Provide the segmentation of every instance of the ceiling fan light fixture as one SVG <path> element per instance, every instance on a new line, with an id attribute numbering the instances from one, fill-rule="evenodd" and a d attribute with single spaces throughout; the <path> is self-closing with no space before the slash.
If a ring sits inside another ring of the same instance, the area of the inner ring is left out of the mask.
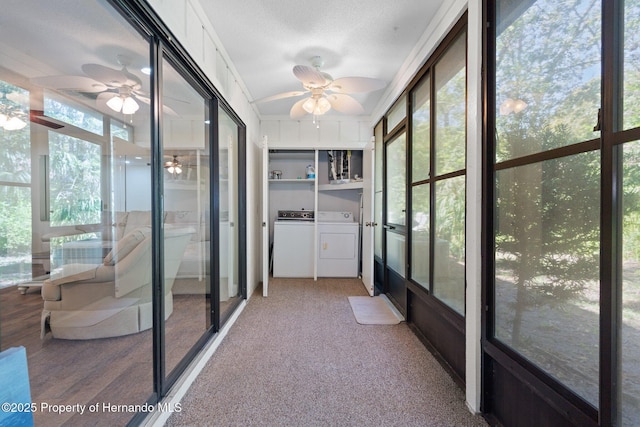
<path id="1" fill-rule="evenodd" d="M 317 101 L 313 98 L 309 98 L 303 103 L 302 107 L 307 113 L 312 114 L 314 111 L 316 107 Z"/>
<path id="2" fill-rule="evenodd" d="M 26 122 L 17 117 L 12 117 L 2 125 L 3 128 L 7 130 L 18 130 L 22 129 L 26 126 Z"/>
<path id="3" fill-rule="evenodd" d="M 324 97 L 322 97 L 317 100 L 314 112 L 315 115 L 321 115 L 326 113 L 327 112 L 331 109 L 331 105 L 329 101 Z"/>
<path id="4" fill-rule="evenodd" d="M 133 114 L 139 109 L 139 105 L 137 104 L 133 98 L 128 96 L 124 99 L 122 107 L 122 113 L 125 114 Z"/>
<path id="5" fill-rule="evenodd" d="M 120 112 L 122 109 L 124 102 L 124 100 L 119 96 L 114 96 L 106 102 L 106 105 L 110 108 L 116 112 Z"/>
<path id="6" fill-rule="evenodd" d="M 182 165 L 178 160 L 177 155 L 174 155 L 172 161 L 168 161 L 164 163 L 164 166 L 170 174 L 178 174 L 182 173 Z"/>

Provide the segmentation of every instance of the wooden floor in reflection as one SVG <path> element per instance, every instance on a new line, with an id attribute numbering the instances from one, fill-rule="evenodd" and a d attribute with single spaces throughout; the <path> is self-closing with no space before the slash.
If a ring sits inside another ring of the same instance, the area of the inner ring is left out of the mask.
<path id="1" fill-rule="evenodd" d="M 34 415 L 35 426 L 56 425 L 103 425 L 107 426 L 124 425 L 136 414 L 125 411 L 109 412 L 103 404 L 124 405 L 143 404 L 152 392 L 153 383 L 152 368 L 152 330 L 147 330 L 136 334 L 113 338 L 89 340 L 65 340 L 53 339 L 50 334 L 44 340 L 40 339 L 40 321 L 43 302 L 38 288 L 32 288 L 23 296 L 16 287 L 0 288 L 0 350 L 23 345 L 27 353 L 32 402 L 37 404 L 38 411 Z M 166 356 L 167 373 L 174 368 L 207 329 L 206 318 L 209 304 L 205 295 L 180 294 L 174 296 L 174 311 L 165 324 L 167 349 Z M 99 412 L 81 414 L 74 412 L 59 414 L 52 412 L 41 412 L 49 405 L 78 405 L 98 404 Z"/>

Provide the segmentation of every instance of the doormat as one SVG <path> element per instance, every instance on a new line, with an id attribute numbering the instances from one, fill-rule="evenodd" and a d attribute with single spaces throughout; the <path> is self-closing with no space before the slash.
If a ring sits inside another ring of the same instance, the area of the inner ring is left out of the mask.
<path id="1" fill-rule="evenodd" d="M 405 320 L 404 318 L 391 303 L 385 295 L 380 295 L 375 297 L 367 296 L 349 296 L 348 298 L 357 323 L 361 324 L 376 325 L 390 325 L 397 324 Z"/>

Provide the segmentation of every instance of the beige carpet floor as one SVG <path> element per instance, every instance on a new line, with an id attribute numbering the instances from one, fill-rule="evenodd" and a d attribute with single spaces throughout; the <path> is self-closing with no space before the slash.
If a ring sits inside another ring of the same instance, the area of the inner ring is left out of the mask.
<path id="1" fill-rule="evenodd" d="M 358 279 L 321 279 L 317 281 L 296 279 L 276 279 L 270 282 L 269 297 L 263 298 L 259 288 L 237 321 L 183 399 L 181 412 L 173 414 L 167 422 L 169 426 L 480 426 L 487 425 L 481 417 L 472 415 L 465 406 L 463 392 L 404 323 L 393 325 L 361 325 L 355 321 L 347 296 L 365 294 L 365 289 Z"/>

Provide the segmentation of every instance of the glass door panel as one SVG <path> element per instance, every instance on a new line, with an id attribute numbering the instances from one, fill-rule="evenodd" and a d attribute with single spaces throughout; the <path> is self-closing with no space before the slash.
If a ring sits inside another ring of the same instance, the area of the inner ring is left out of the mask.
<path id="1" fill-rule="evenodd" d="M 406 222 L 406 182 L 407 178 L 406 171 L 406 136 L 403 132 L 399 137 L 387 144 L 386 171 L 386 184 L 385 186 L 387 198 L 386 208 L 386 224 L 394 224 L 404 226 Z"/>
<path id="2" fill-rule="evenodd" d="M 435 139 L 434 143 L 435 165 L 434 175 L 441 175 L 460 170 L 465 169 L 466 137 L 466 33 L 463 33 L 448 49 L 445 55 L 436 63 L 434 72 L 435 86 L 435 104 L 434 108 L 435 122 Z"/>
<path id="3" fill-rule="evenodd" d="M 384 226 L 386 230 L 385 258 L 387 267 L 394 271 L 401 277 L 405 277 L 405 250 L 406 196 L 406 134 L 403 133 L 386 145 L 386 180 L 385 184 L 386 194 L 386 217 Z"/>
<path id="4" fill-rule="evenodd" d="M 210 232 L 210 187 L 209 122 L 208 101 L 191 86 L 165 58 L 163 62 L 163 141 L 164 219 L 164 277 L 166 373 L 171 372 L 211 325 L 211 275 Z"/>
<path id="5" fill-rule="evenodd" d="M 0 167 L 0 283 L 10 285 L 0 289 L 0 351 L 10 347 L 25 346 L 29 370 L 32 401 L 71 405 L 87 405 L 105 402 L 114 405 L 144 404 L 154 393 L 153 361 L 151 237 L 150 224 L 152 178 L 150 170 L 150 107 L 138 99 L 136 112 L 125 114 L 110 107 L 104 100 L 118 97 L 118 89 L 102 82 L 107 74 L 112 80 L 134 82 L 140 94 L 150 94 L 150 79 L 139 70 L 149 64 L 150 41 L 113 9 L 112 3 L 102 0 L 72 0 L 53 4 L 25 0 L 3 9 L 3 23 L 0 27 L 0 43 Z M 34 425 L 96 424 L 125 426 L 135 414 L 130 412 L 56 413 L 35 411 Z M 25 259 L 33 276 L 29 282 L 7 275 L 3 250 L 17 262 Z M 117 122 L 136 139 L 123 138 L 111 125 Z M 133 64 L 124 75 L 121 53 Z M 52 31 L 30 31 L 30 37 L 20 37 L 28 29 L 56 28 Z M 58 264 L 49 264 L 52 255 Z M 27 285 L 21 295 L 20 285 Z"/>
<path id="6" fill-rule="evenodd" d="M 433 278 L 433 294 L 460 314 L 464 315 L 465 311 L 465 175 L 448 179 L 435 182 L 435 201 L 436 205 L 435 216 L 434 251 Z"/>
<path id="7" fill-rule="evenodd" d="M 599 346 L 599 278 L 600 158 L 598 152 L 589 152 L 571 156 L 498 171 L 495 242 L 495 336 L 593 404 L 598 406 Z M 580 360 L 580 376 L 572 367 Z"/>
<path id="8" fill-rule="evenodd" d="M 520 0 L 500 0 L 496 2 L 497 11 L 496 64 L 496 159 L 501 161 L 520 157 L 577 143 L 599 137 L 599 131 L 594 131 L 601 102 L 601 2 L 588 0 L 574 0 L 563 2 Z"/>
<path id="9" fill-rule="evenodd" d="M 220 240 L 219 244 L 220 264 L 220 314 L 223 319 L 227 317 L 233 309 L 240 298 L 238 250 L 239 236 L 238 213 L 237 214 L 238 197 L 238 127 L 224 110 L 219 109 L 218 113 L 219 121 L 219 145 L 218 150 L 219 172 L 219 199 L 220 213 L 219 226 Z"/>
<path id="10" fill-rule="evenodd" d="M 640 425 L 640 373 L 637 368 L 640 364 L 640 268 L 640 203 L 640 177 L 639 173 L 640 163 L 640 142 L 636 141 L 624 144 L 623 159 L 624 170 L 623 195 L 623 210 L 624 214 L 622 235 L 623 239 L 622 262 L 622 313 L 620 329 L 620 338 L 622 355 L 621 359 L 622 397 L 621 401 L 622 425 L 627 426 Z"/>
<path id="11" fill-rule="evenodd" d="M 411 253 L 412 279 L 429 291 L 430 288 L 429 283 L 430 259 L 429 252 L 430 228 L 430 183 L 414 186 L 411 191 L 412 209 L 412 214 L 411 245 L 412 249 Z"/>
<path id="12" fill-rule="evenodd" d="M 383 208 L 383 189 L 384 185 L 383 178 L 383 154 L 384 150 L 383 137 L 383 128 L 381 121 L 374 129 L 375 144 L 374 153 L 374 203 L 374 255 L 382 260 L 383 255 L 382 243 L 383 237 L 382 229 L 383 220 L 382 216 Z"/>
<path id="13" fill-rule="evenodd" d="M 522 355 L 540 370 L 596 408 L 600 403 L 600 349 L 600 243 L 601 169 L 601 152 L 584 143 L 602 136 L 596 126 L 602 101 L 602 1 L 574 0 L 565 2 L 497 0 L 496 4 L 495 79 L 495 140 L 493 232 L 494 247 L 493 312 L 493 336 Z"/>
<path id="14" fill-rule="evenodd" d="M 630 129 L 636 127 L 640 127 L 640 68 L 639 64 L 640 58 L 640 1 L 636 0 L 626 0 L 624 3 L 624 33 L 623 38 L 624 42 L 623 53 L 624 62 L 623 67 L 623 129 Z"/>
<path id="15" fill-rule="evenodd" d="M 412 182 L 417 182 L 429 179 L 430 175 L 431 128 L 431 108 L 430 89 L 431 79 L 427 76 L 413 92 L 412 137 Z"/>

